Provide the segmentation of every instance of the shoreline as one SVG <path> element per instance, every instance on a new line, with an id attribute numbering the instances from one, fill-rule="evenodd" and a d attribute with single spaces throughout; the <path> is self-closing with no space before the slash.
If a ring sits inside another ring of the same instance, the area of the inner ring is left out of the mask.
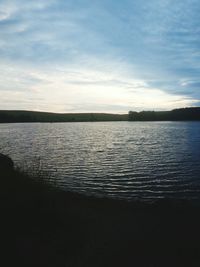
<path id="1" fill-rule="evenodd" d="M 108 113 L 104 113 L 100 112 L 96 113 L 92 112 L 88 113 L 57 113 L 37 111 L 19 110 L 0 110 L 0 123 L 25 122 L 84 122 L 107 121 L 150 121 L 148 122 L 155 121 L 200 121 L 200 107 L 189 107 L 185 108 L 174 109 L 169 111 L 139 111 L 141 112 L 134 111 L 130 111 L 127 113 L 120 114 Z"/>
<path id="2" fill-rule="evenodd" d="M 1 234 L 4 245 L 8 266 L 41 266 L 45 267 L 70 266 L 78 267 L 123 266 L 149 267 L 158 266 L 186 266 L 195 267 L 200 265 L 200 248 L 199 244 L 200 232 L 200 207 L 193 205 L 187 201 L 180 202 L 165 200 L 150 204 L 84 196 L 76 193 L 65 192 L 43 183 L 37 182 L 18 170 L 12 169 L 2 171 L 0 188 L 1 196 L 1 210 L 3 227 L 1 227 Z"/>

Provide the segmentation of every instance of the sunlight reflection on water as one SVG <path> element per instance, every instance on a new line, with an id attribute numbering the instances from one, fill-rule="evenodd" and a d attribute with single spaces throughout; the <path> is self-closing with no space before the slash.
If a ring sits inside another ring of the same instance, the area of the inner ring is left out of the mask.
<path id="1" fill-rule="evenodd" d="M 167 197 L 186 198 L 200 198 L 200 122 L 95 122 L 91 123 L 88 122 L 84 123 L 50 123 L 0 124 L 0 152 L 10 155 L 18 166 L 22 166 L 27 162 L 27 168 L 36 164 L 39 159 L 43 168 L 51 173 L 53 179 L 56 179 L 58 185 L 67 190 L 72 190 L 100 196 L 107 196 L 130 199 L 134 198 L 145 199 L 151 199 Z"/>

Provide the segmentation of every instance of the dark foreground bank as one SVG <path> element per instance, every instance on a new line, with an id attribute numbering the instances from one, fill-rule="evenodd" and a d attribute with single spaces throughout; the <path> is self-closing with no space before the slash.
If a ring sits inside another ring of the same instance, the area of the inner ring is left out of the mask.
<path id="1" fill-rule="evenodd" d="M 13 169 L 12 164 L 7 162 L 5 168 L 0 168 L 0 193 L 1 225 L 0 229 L 3 257 L 0 258 L 0 266 L 33 266 L 50 267 L 71 266 L 78 267 L 135 266 L 153 267 L 186 266 L 194 267 L 200 266 L 200 220 L 199 207 L 188 202 L 180 202 L 162 201 L 152 204 L 130 203 L 105 199 L 97 199 L 60 191 L 47 186 L 43 183 L 39 183 L 32 180 L 27 175 Z"/>

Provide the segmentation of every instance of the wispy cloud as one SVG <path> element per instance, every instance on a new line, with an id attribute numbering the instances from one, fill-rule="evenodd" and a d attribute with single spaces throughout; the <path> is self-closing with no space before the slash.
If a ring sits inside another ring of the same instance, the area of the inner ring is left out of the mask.
<path id="1" fill-rule="evenodd" d="M 12 109 L 33 109 L 59 111 L 63 112 L 72 111 L 126 112 L 130 109 L 168 109 L 194 105 L 198 105 L 200 98 L 199 86 L 200 56 L 200 23 L 199 19 L 200 5 L 199 1 L 193 0 L 174 1 L 170 0 L 156 0 L 148 1 L 134 0 L 116 1 L 112 0 L 92 1 L 86 0 L 66 1 L 62 0 L 56 1 L 52 0 L 48 1 L 2 0 L 0 4 L 0 93 L 1 108 Z"/>

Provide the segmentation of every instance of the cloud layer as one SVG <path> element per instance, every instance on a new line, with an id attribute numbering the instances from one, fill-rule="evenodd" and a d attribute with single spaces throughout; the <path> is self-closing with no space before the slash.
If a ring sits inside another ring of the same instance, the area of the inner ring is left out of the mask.
<path id="1" fill-rule="evenodd" d="M 6 0 L 0 2 L 0 99 L 1 109 L 22 109 L 41 110 L 61 112 L 125 112 L 129 110 L 162 109 L 199 105 L 200 94 L 199 90 L 200 84 L 200 22 L 199 18 L 200 4 L 197 0 L 184 1 L 158 0 L 147 1 L 141 0 L 126 0 L 122 1 L 106 0 L 97 1 L 81 0 L 72 1 L 56 0 L 44 1 Z"/>

